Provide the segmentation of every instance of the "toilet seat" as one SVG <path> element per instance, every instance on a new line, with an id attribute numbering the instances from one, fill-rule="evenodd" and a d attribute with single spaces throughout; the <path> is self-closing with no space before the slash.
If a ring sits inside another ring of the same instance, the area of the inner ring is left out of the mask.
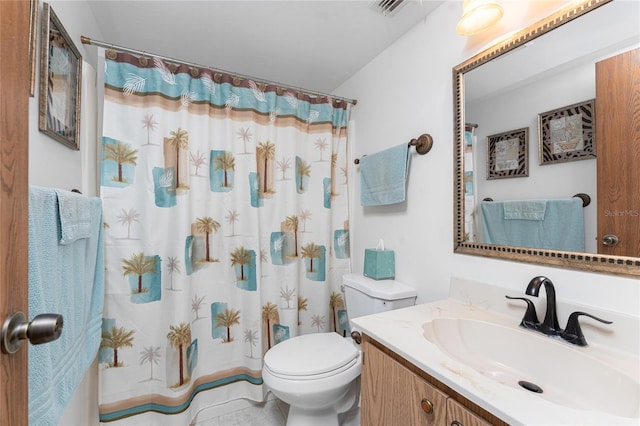
<path id="1" fill-rule="evenodd" d="M 266 364 L 263 368 L 275 377 L 286 380 L 317 380 L 337 375 L 353 367 L 358 364 L 358 358 L 352 360 L 348 363 L 337 369 L 318 374 L 310 375 L 293 375 L 277 373 L 272 371 Z"/>
<path id="2" fill-rule="evenodd" d="M 292 338 L 278 344 L 269 350 L 264 357 L 264 366 L 273 375 L 284 379 L 301 380 L 314 380 L 336 375 L 354 366 L 358 361 L 360 353 L 349 340 L 342 338 L 336 333 L 325 333 L 305 335 Z"/>

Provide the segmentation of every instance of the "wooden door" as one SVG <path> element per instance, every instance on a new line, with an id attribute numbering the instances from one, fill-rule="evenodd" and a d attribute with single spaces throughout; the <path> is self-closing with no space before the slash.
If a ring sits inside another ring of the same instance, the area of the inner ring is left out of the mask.
<path id="1" fill-rule="evenodd" d="M 21 311 L 27 314 L 27 277 L 28 234 L 27 230 L 28 212 L 28 110 L 30 75 L 28 46 L 30 2 L 26 0 L 18 1 L 0 1 L 0 324 L 12 312 Z M 21 349 L 10 355 L 0 353 L 0 424 L 4 426 L 22 426 L 28 423 L 27 344 L 23 344 Z"/>
<path id="2" fill-rule="evenodd" d="M 443 425 L 446 420 L 446 407 L 447 395 L 435 388 L 420 377 L 374 346 L 366 338 L 363 342 L 363 350 L 364 354 L 361 381 L 361 419 L 362 425 L 389 425 L 400 426 Z M 432 413 L 427 413 L 425 409 L 431 409 Z"/>
<path id="3" fill-rule="evenodd" d="M 597 186 L 598 206 L 597 216 L 598 238 L 598 254 L 640 257 L 640 166 L 640 87 L 640 49 L 636 49 L 596 63 L 596 124 Z M 619 242 L 614 245 L 607 245 L 607 236 L 616 236 Z"/>

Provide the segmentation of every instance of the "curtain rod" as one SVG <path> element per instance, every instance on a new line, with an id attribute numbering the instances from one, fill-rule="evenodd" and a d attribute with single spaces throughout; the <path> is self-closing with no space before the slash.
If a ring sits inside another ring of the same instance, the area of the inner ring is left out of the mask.
<path id="1" fill-rule="evenodd" d="M 147 55 L 159 58 L 168 61 L 189 66 L 209 69 L 213 71 L 233 75 L 242 78 L 254 80 L 264 83 L 276 85 L 285 88 L 304 92 L 310 94 L 329 97 L 349 103 L 355 106 L 357 104 L 357 100 L 337 96 L 330 94 L 279 83 L 272 81 L 232 72 L 194 63 L 184 61 L 135 49 L 120 46 L 100 41 L 94 40 L 85 36 L 80 36 L 82 44 L 92 45 L 138 55 Z"/>

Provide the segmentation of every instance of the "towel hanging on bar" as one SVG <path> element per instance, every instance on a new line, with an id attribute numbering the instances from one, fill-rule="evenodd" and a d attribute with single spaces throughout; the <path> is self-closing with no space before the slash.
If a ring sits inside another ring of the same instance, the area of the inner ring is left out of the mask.
<path id="1" fill-rule="evenodd" d="M 409 162 L 409 145 L 402 144 L 377 153 L 363 157 L 360 163 L 361 181 L 361 205 L 366 206 L 385 205 L 399 203 L 405 200 L 406 194 L 406 178 L 408 174 Z"/>

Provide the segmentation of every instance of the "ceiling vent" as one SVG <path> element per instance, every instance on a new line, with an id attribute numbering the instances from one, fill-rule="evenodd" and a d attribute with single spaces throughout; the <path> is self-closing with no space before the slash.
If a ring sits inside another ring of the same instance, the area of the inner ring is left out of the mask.
<path id="1" fill-rule="evenodd" d="M 381 13 L 386 16 L 391 16 L 397 12 L 402 4 L 403 4 L 405 0 L 376 0 L 372 2 L 371 7 L 375 10 Z"/>

